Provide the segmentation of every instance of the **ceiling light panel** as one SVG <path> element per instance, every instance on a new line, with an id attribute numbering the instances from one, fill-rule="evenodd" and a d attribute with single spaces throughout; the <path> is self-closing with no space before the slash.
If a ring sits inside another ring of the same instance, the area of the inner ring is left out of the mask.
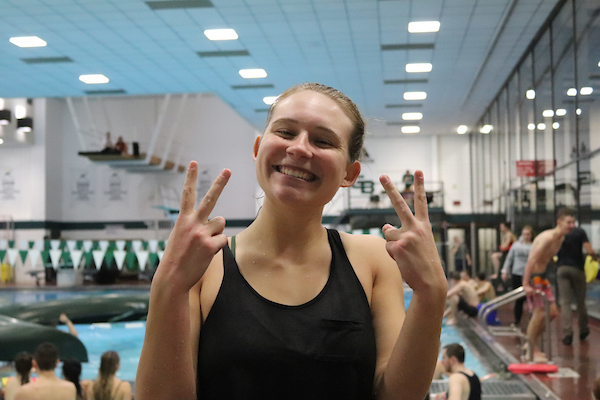
<path id="1" fill-rule="evenodd" d="M 409 22 L 408 27 L 408 31 L 411 33 L 427 33 L 438 32 L 440 28 L 440 21 L 416 21 L 414 22 Z"/>
<path id="2" fill-rule="evenodd" d="M 210 40 L 214 41 L 227 40 L 234 40 L 238 39 L 238 35 L 234 29 L 210 29 L 204 31 L 205 36 Z"/>
<path id="3" fill-rule="evenodd" d="M 419 133 L 420 131 L 420 127 L 416 126 L 404 126 L 401 128 L 401 132 L 405 134 L 412 134 Z"/>
<path id="4" fill-rule="evenodd" d="M 406 72 L 410 73 L 429 72 L 432 70 L 432 64 L 430 63 L 408 63 L 410 64 L 406 64 L 405 68 Z"/>
<path id="5" fill-rule="evenodd" d="M 402 119 L 405 120 L 420 120 L 423 118 L 423 114 L 418 112 L 410 112 L 408 113 L 403 113 L 402 115 Z"/>
<path id="6" fill-rule="evenodd" d="M 22 48 L 35 47 L 43 47 L 47 45 L 47 42 L 40 38 L 36 36 L 26 36 L 24 37 L 12 37 L 8 40 L 13 44 Z"/>
<path id="7" fill-rule="evenodd" d="M 108 83 L 109 79 L 105 76 L 101 74 L 90 74 L 86 75 L 81 75 L 79 76 L 79 80 L 87 84 L 101 84 Z"/>
<path id="8" fill-rule="evenodd" d="M 263 69 L 240 69 L 239 72 L 240 76 L 245 79 L 250 79 L 263 78 L 267 77 L 267 72 Z"/>
<path id="9" fill-rule="evenodd" d="M 404 99 L 407 100 L 423 100 L 427 98 L 427 96 L 426 92 L 405 92 L 403 96 Z"/>

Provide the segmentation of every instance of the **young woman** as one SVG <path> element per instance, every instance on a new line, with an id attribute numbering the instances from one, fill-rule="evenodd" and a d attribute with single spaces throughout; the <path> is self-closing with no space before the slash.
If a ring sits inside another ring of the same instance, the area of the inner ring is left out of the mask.
<path id="1" fill-rule="evenodd" d="M 386 240 L 372 236 L 356 236 L 324 228 L 321 223 L 323 209 L 340 187 L 350 187 L 359 176 L 364 123 L 357 108 L 345 95 L 332 88 L 317 84 L 303 84 L 286 90 L 270 108 L 265 133 L 256 139 L 253 151 L 257 179 L 264 192 L 264 203 L 255 221 L 237 236 L 229 239 L 222 233 L 226 223 L 222 217 L 208 218 L 232 172 L 223 169 L 196 210 L 194 194 L 198 167 L 195 161 L 189 165 L 178 218 L 152 284 L 146 334 L 136 378 L 136 399 L 390 399 L 424 399 L 435 368 L 447 285 L 431 231 L 422 171 L 415 172 L 415 216 L 387 176 L 379 178 L 402 222 L 401 230 L 385 224 L 383 230 Z M 402 278 L 415 290 L 408 311 L 404 312 Z"/>
<path id="2" fill-rule="evenodd" d="M 14 362 L 15 368 L 17 375 L 8 379 L 7 383 L 3 390 L 5 400 L 13 400 L 19 388 L 30 381 L 30 375 L 32 367 L 32 356 L 25 352 L 21 352 L 15 357 Z"/>
<path id="3" fill-rule="evenodd" d="M 114 351 L 108 351 L 102 354 L 100 364 L 98 377 L 93 383 L 92 389 L 93 393 L 92 399 L 97 400 L 132 400 L 131 390 L 131 386 L 128 382 L 123 381 L 116 377 L 116 374 L 120 366 L 120 361 L 118 353 Z M 167 396 L 166 398 L 171 398 Z"/>
<path id="4" fill-rule="evenodd" d="M 91 390 L 92 381 L 88 380 L 80 381 L 80 377 L 82 369 L 81 362 L 76 359 L 72 358 L 64 361 L 63 360 L 62 371 L 64 379 L 71 382 L 75 385 L 76 389 L 77 396 L 76 400 L 86 400 L 92 398 Z"/>

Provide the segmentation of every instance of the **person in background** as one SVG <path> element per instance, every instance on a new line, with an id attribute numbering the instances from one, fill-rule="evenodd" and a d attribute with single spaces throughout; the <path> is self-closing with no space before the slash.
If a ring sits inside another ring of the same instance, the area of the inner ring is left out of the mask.
<path id="1" fill-rule="evenodd" d="M 517 239 L 506 223 L 500 223 L 499 228 L 501 236 L 501 242 L 499 248 L 500 251 L 492 253 L 491 259 L 493 266 L 494 272 L 491 278 L 494 279 L 497 277 L 500 269 L 500 265 L 502 257 L 507 255 L 512 245 Z"/>
<path id="2" fill-rule="evenodd" d="M 37 371 L 37 379 L 20 387 L 13 400 L 72 400 L 76 399 L 76 389 L 74 384 L 63 380 L 56 376 L 55 371 L 59 361 L 58 356 L 58 349 L 54 344 L 46 342 L 39 345 L 34 354 L 33 364 Z"/>
<path id="3" fill-rule="evenodd" d="M 454 260 L 455 267 L 455 271 L 460 272 L 471 267 L 471 259 L 470 254 L 466 245 L 458 235 L 455 235 L 453 241 L 452 253 Z"/>
<path id="4" fill-rule="evenodd" d="M 3 390 L 5 400 L 13 400 L 18 389 L 23 385 L 27 384 L 30 380 L 30 376 L 33 364 L 32 361 L 32 356 L 26 352 L 20 352 L 14 359 L 14 364 L 17 376 L 9 378 Z"/>
<path id="5" fill-rule="evenodd" d="M 486 278 L 485 272 L 480 272 L 475 279 L 475 286 L 476 292 L 479 298 L 479 303 L 485 303 L 495 298 L 496 294 L 493 285 Z"/>
<path id="6" fill-rule="evenodd" d="M 404 191 L 410 191 L 412 186 L 414 182 L 414 175 L 409 172 L 411 171 L 407 170 L 403 177 L 402 181 L 404 185 L 405 186 Z"/>
<path id="7" fill-rule="evenodd" d="M 600 400 L 600 377 L 597 377 L 593 384 L 592 393 L 594 400 Z"/>
<path id="8" fill-rule="evenodd" d="M 127 143 L 123 140 L 122 136 L 119 136 L 114 148 L 122 154 L 127 154 L 128 152 L 128 148 Z"/>
<path id="9" fill-rule="evenodd" d="M 429 389 L 436 361 L 441 330 L 447 284 L 429 221 L 423 173 L 416 170 L 414 215 L 387 174 L 379 178 L 401 222 L 401 230 L 386 223 L 382 228 L 385 239 L 370 235 L 352 235 L 322 226 L 323 210 L 341 187 L 351 187 L 360 174 L 360 157 L 365 125 L 356 105 L 342 93 L 324 85 L 307 82 L 284 91 L 271 106 L 264 134 L 256 138 L 253 150 L 257 180 L 264 193 L 262 208 L 250 226 L 231 239 L 224 234 L 225 218 L 208 219 L 232 173 L 223 169 L 196 210 L 194 210 L 198 164 L 193 160 L 189 165 L 178 218 L 152 283 L 145 339 L 136 378 L 136 400 L 161 399 L 312 399 L 423 399 Z M 409 307 L 404 309 L 403 280 L 414 290 Z"/>
<path id="10" fill-rule="evenodd" d="M 585 259 L 582 250 L 584 247 L 588 255 L 597 260 L 598 256 L 594 251 L 588 239 L 586 232 L 579 227 L 575 227 L 571 232 L 566 235 L 557 255 L 558 259 L 557 280 L 563 336 L 562 342 L 566 345 L 571 345 L 573 340 L 573 320 L 571 307 L 571 303 L 573 296 L 575 298 L 579 330 L 579 340 L 585 340 L 590 332 L 588 324 L 588 319 L 587 310 L 585 302 L 587 285 L 584 267 Z"/>
<path id="11" fill-rule="evenodd" d="M 452 325 L 456 324 L 457 311 L 462 311 L 470 317 L 476 317 L 478 313 L 477 307 L 479 303 L 479 299 L 473 284 L 468 281 L 461 278 L 461 274 L 455 271 L 450 274 L 450 280 L 453 284 L 447 293 L 447 296 L 449 305 L 444 314 L 445 317 L 448 316 L 448 320 L 446 321 L 446 325 Z M 463 276 L 470 276 L 466 274 Z"/>
<path id="12" fill-rule="evenodd" d="M 435 400 L 481 400 L 481 383 L 477 375 L 472 371 L 466 368 L 464 364 L 465 358 L 465 352 L 463 347 L 457 343 L 445 345 L 441 362 L 445 370 L 449 373 L 448 386 L 448 391 L 437 395 Z"/>
<path id="13" fill-rule="evenodd" d="M 539 351 L 538 341 L 545 328 L 545 298 L 549 304 L 550 318 L 556 318 L 558 312 L 551 286 L 545 275 L 548 264 L 558 252 L 566 235 L 574 229 L 575 223 L 574 212 L 567 208 L 561 208 L 557 214 L 557 224 L 555 228 L 545 230 L 534 239 L 525 270 L 522 284 L 527 297 L 527 301 L 532 314 L 527 329 L 526 359 L 541 363 L 548 362 L 545 354 Z"/>
<path id="14" fill-rule="evenodd" d="M 86 400 L 92 398 L 92 388 L 91 390 L 92 381 L 88 380 L 80 381 L 80 377 L 82 369 L 81 362 L 76 359 L 72 358 L 64 361 L 63 360 L 62 371 L 64 379 L 74 384 L 76 388 L 77 396 L 76 400 Z"/>
<path id="15" fill-rule="evenodd" d="M 78 336 L 78 333 L 74 325 L 70 319 L 68 318 L 66 314 L 62 313 L 59 316 L 59 321 L 66 325 L 68 329 L 70 334 L 76 337 Z"/>
<path id="16" fill-rule="evenodd" d="M 116 377 L 116 374 L 120 366 L 120 359 L 118 353 L 114 351 L 108 351 L 102 354 L 100 364 L 98 378 L 92 382 L 93 400 L 132 400 L 131 386 L 128 382 L 123 381 Z"/>
<path id="17" fill-rule="evenodd" d="M 522 228 L 520 239 L 512 245 L 506 258 L 502 270 L 502 279 L 504 282 L 508 281 L 509 273 L 511 277 L 512 289 L 516 289 L 522 286 L 524 272 L 532 245 L 532 241 L 534 236 L 534 232 L 531 226 L 527 225 Z M 515 325 L 519 327 L 522 317 L 523 309 L 526 298 L 523 297 L 515 301 L 513 312 Z"/>

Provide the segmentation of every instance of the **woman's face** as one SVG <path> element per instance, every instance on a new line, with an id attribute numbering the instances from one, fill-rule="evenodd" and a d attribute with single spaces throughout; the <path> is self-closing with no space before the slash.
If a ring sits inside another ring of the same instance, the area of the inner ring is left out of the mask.
<path id="1" fill-rule="evenodd" d="M 313 201 L 322 207 L 333 198 L 339 187 L 351 186 L 361 172 L 359 162 L 350 163 L 348 150 L 351 132 L 353 128 L 352 123 L 338 103 L 323 94 L 303 89 L 281 100 L 277 105 L 264 134 L 255 141 L 254 154 L 258 182 L 264 191 L 267 199 L 273 198 L 283 201 Z"/>

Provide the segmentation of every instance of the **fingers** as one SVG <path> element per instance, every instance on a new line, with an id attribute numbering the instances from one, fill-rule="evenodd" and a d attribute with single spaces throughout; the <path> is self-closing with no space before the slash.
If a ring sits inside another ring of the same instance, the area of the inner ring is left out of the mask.
<path id="1" fill-rule="evenodd" d="M 215 180 L 206 194 L 202 200 L 198 208 L 198 218 L 202 221 L 207 221 L 210 214 L 214 208 L 218 199 L 229 179 L 231 175 L 231 171 L 228 169 L 224 169 Z"/>
<path id="2" fill-rule="evenodd" d="M 427 198 L 424 186 L 424 176 L 422 171 L 416 170 L 414 176 L 414 189 L 415 199 L 414 203 L 415 217 L 420 220 L 428 220 L 428 209 Z"/>
<path id="3" fill-rule="evenodd" d="M 196 161 L 191 161 L 188 167 L 185 181 L 182 194 L 180 206 L 180 213 L 183 214 L 193 212 L 195 201 L 196 182 L 198 171 L 198 167 Z"/>
<path id="4" fill-rule="evenodd" d="M 380 176 L 380 182 L 384 188 L 403 226 L 409 225 L 413 217 L 412 212 L 399 192 L 387 174 Z"/>

